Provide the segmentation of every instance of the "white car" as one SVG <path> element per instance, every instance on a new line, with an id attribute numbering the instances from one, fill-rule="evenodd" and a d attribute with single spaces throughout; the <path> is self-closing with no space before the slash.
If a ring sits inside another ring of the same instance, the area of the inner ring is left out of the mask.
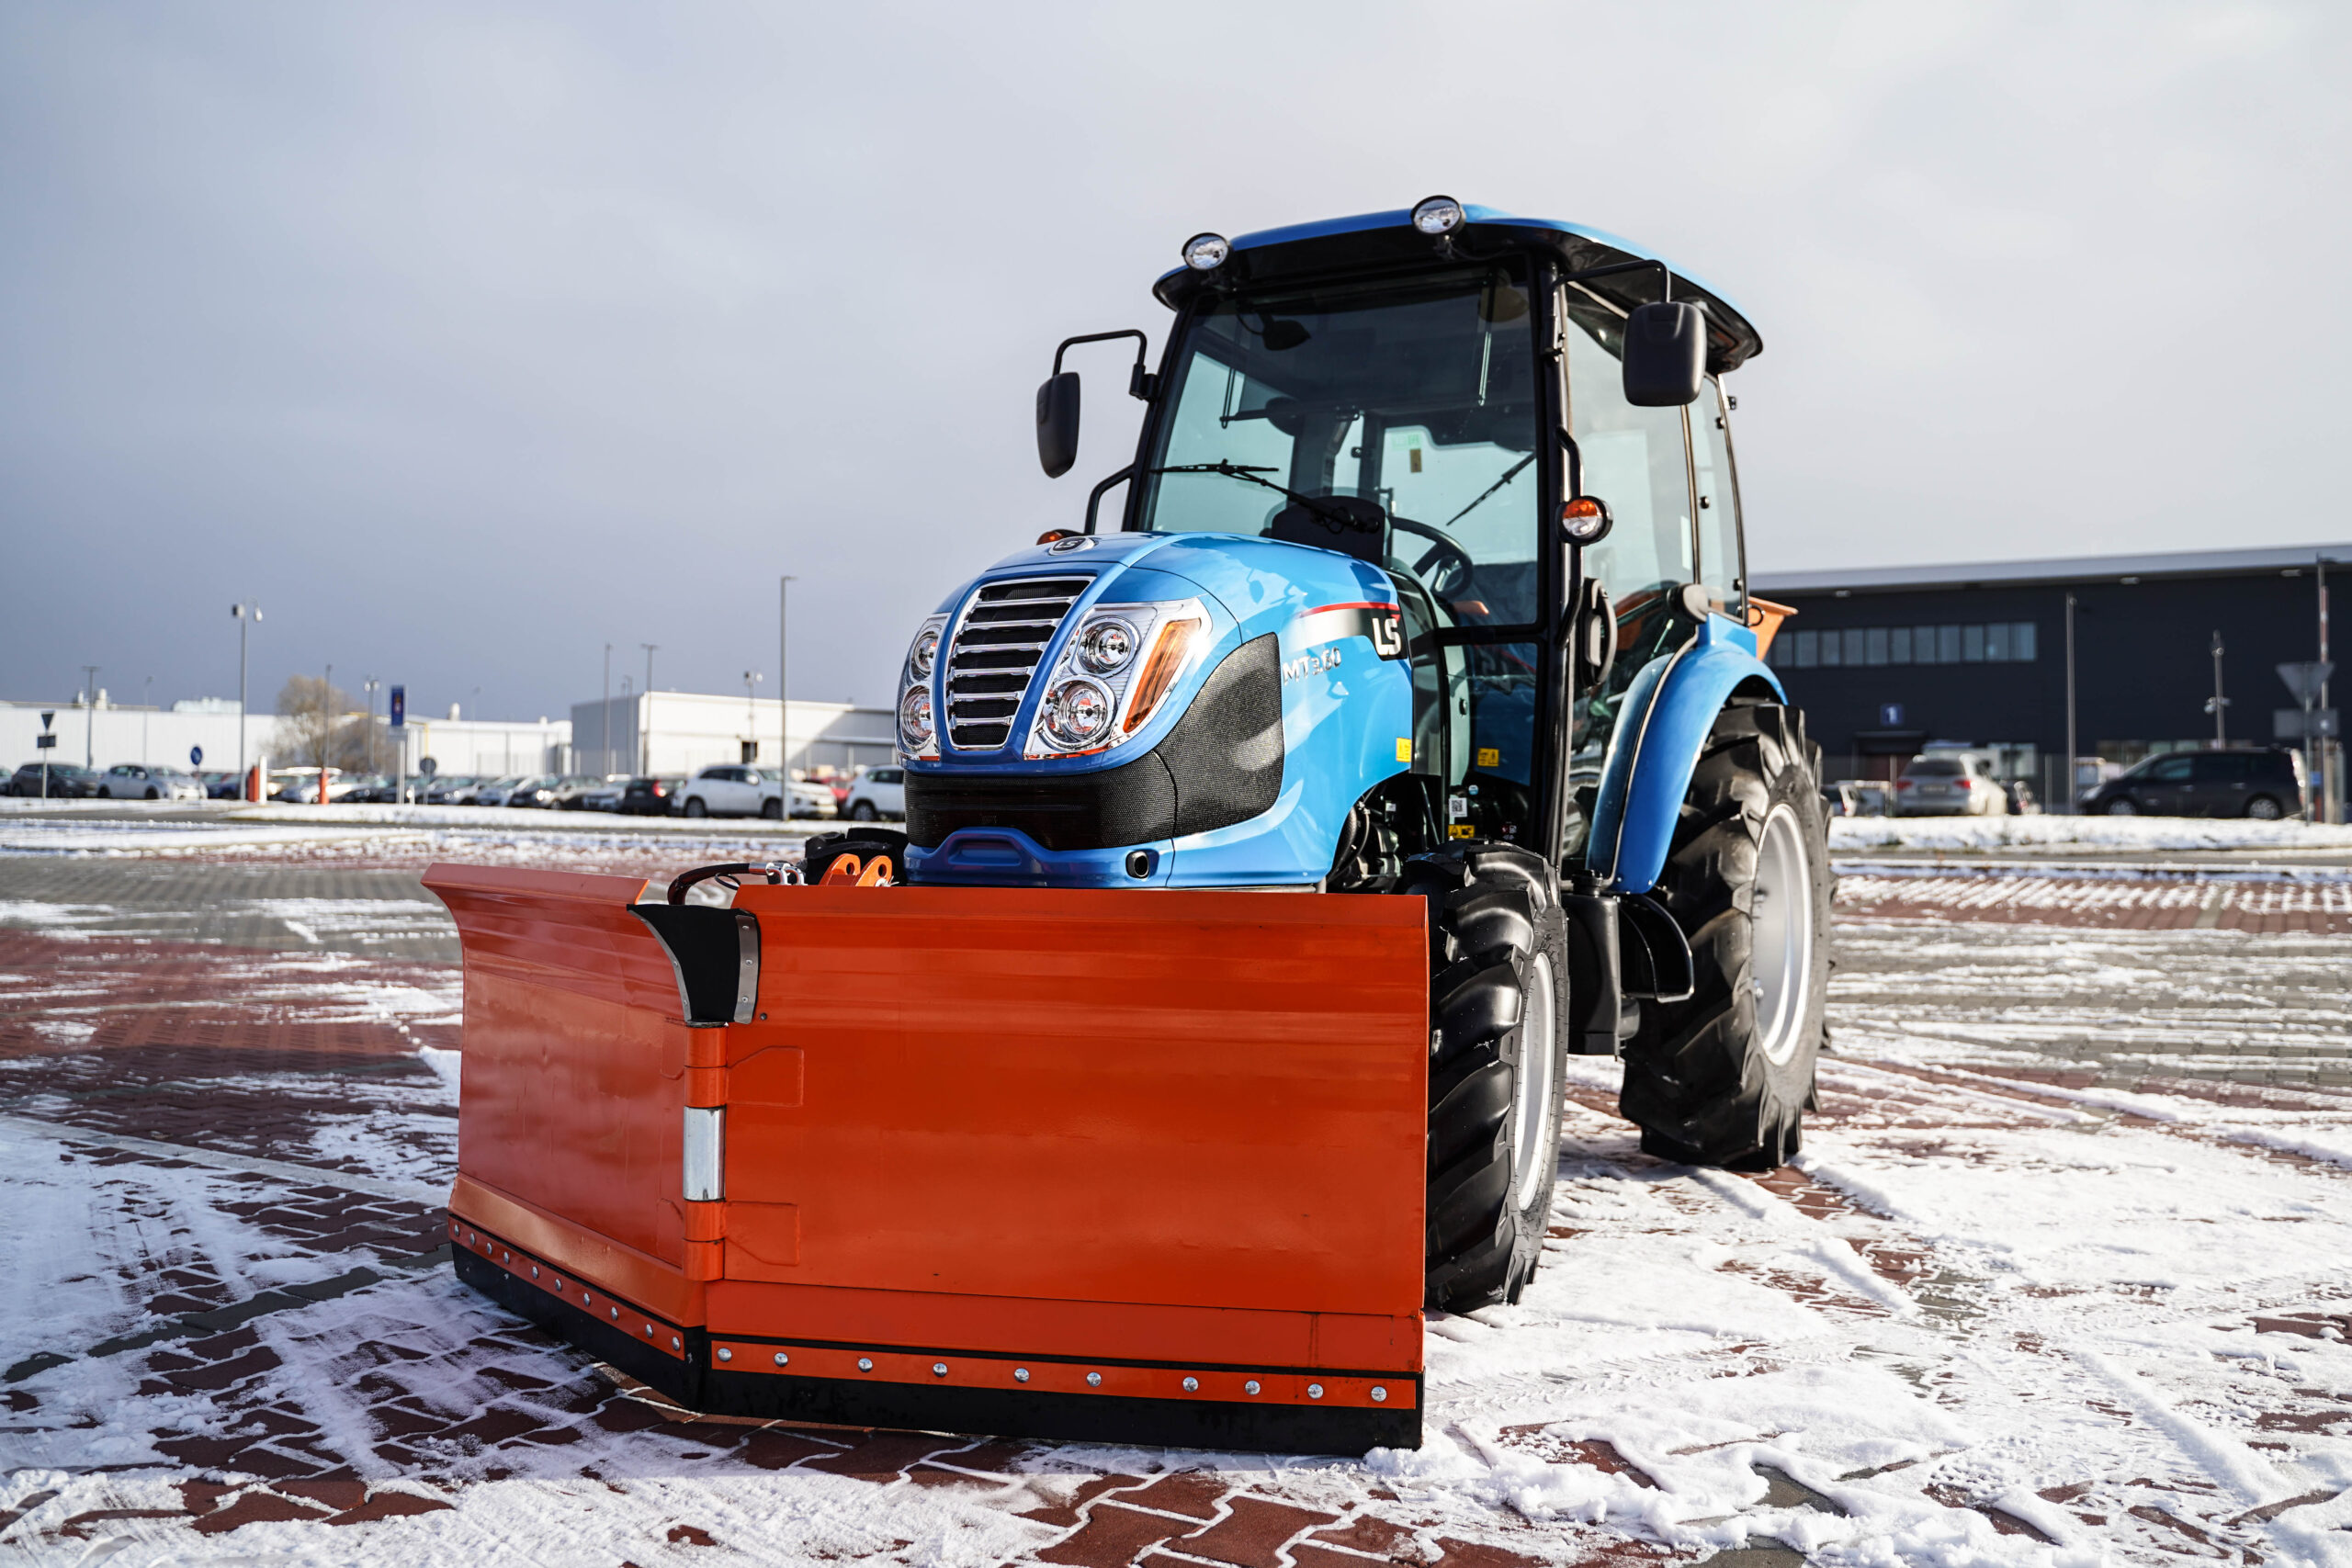
<path id="1" fill-rule="evenodd" d="M 851 818 L 863 821 L 904 818 L 904 769 L 893 766 L 869 770 L 858 775 L 852 784 L 845 803 L 845 813 Z"/>
<path id="2" fill-rule="evenodd" d="M 1896 782 L 1894 816 L 2005 816 L 2009 813 L 2006 795 L 1987 759 L 1968 752 L 1914 757 Z"/>
<path id="3" fill-rule="evenodd" d="M 99 793 L 107 799 L 172 800 L 206 798 L 204 786 L 192 776 L 171 767 L 124 763 L 112 767 L 101 777 Z"/>
<path id="4" fill-rule="evenodd" d="M 686 817 L 752 816 L 781 820 L 786 814 L 786 802 L 789 798 L 789 816 L 833 818 L 839 811 L 831 791 L 821 785 L 788 780 L 775 770 L 739 765 L 716 765 L 704 768 L 684 783 L 681 792 L 681 813 Z"/>

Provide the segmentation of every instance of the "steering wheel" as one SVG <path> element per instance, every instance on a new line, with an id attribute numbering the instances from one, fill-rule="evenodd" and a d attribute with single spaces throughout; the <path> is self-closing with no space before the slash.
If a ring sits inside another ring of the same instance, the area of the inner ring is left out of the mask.
<path id="1" fill-rule="evenodd" d="M 1389 522 L 1396 530 L 1419 536 L 1433 541 L 1433 547 L 1412 564 L 1412 570 L 1438 597 L 1450 600 L 1470 586 L 1476 563 L 1454 539 L 1434 526 L 1392 514 Z M 1428 575 L 1432 563 L 1438 563 L 1437 577 Z"/>

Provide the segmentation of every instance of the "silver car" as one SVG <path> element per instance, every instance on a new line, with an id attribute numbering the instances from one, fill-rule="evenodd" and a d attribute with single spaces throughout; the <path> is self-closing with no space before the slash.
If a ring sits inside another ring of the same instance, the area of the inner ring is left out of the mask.
<path id="1" fill-rule="evenodd" d="M 1994 777 L 1989 761 L 1976 755 L 1915 756 L 1896 782 L 1894 816 L 2007 816 L 2007 798 L 1999 781 Z"/>
<path id="2" fill-rule="evenodd" d="M 106 798 L 159 800 L 204 799 L 206 795 L 203 784 L 182 771 L 166 766 L 125 763 L 113 766 L 101 778 L 99 793 Z"/>

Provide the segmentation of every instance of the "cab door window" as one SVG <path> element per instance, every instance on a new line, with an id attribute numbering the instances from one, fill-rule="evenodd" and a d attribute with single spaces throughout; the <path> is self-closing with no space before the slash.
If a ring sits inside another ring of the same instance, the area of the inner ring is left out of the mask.
<path id="1" fill-rule="evenodd" d="M 1687 410 L 1696 515 L 1697 571 L 1694 579 L 1706 586 L 1712 603 L 1735 614 L 1745 600 L 1742 536 L 1724 400 L 1718 382 L 1711 378 L 1703 382 L 1699 400 Z"/>

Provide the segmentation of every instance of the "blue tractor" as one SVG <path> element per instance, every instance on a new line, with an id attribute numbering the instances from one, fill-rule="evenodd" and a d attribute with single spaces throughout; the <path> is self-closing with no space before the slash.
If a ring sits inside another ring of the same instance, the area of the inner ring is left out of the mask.
<path id="1" fill-rule="evenodd" d="M 1749 597 L 1724 376 L 1761 350 L 1758 332 L 1724 298 L 1624 241 L 1572 223 L 1526 219 L 1437 197 L 1404 209 L 1189 243 L 1153 292 L 1175 317 L 1155 369 L 1142 332 L 1094 333 L 1064 342 L 1035 402 L 1040 460 L 1057 478 L 1077 461 L 1081 391 L 1070 348 L 1125 337 L 1138 344 L 1126 390 L 1148 406 L 1134 458 L 1093 485 L 1080 528 L 1057 528 L 945 595 L 912 637 L 896 696 L 908 818 L 903 837 L 868 829 L 812 845 L 811 879 L 838 853 L 887 853 L 900 882 L 920 886 L 1232 889 L 1427 899 L 1430 949 L 1426 1304 L 1459 1310 L 1517 1297 L 1536 1266 L 1552 1195 L 1566 1053 L 1623 1058 L 1622 1110 L 1656 1156 L 1742 1170 L 1774 1168 L 1796 1152 L 1824 1033 L 1829 881 L 1818 750 L 1761 654 L 1780 612 Z"/>

